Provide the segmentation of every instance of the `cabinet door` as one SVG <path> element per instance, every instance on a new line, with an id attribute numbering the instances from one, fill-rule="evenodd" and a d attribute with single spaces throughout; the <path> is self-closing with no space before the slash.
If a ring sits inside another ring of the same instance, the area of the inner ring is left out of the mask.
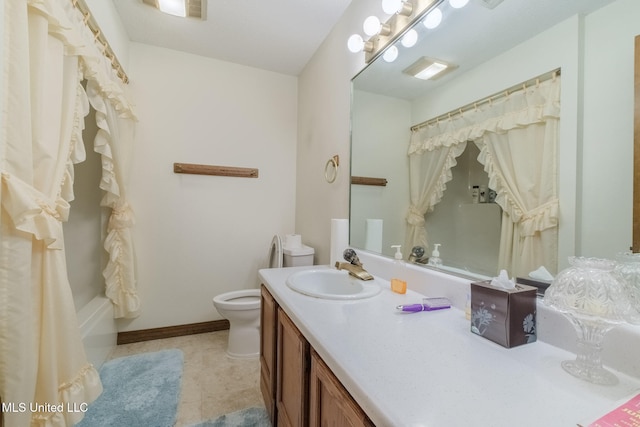
<path id="1" fill-rule="evenodd" d="M 309 367 L 309 345 L 304 337 L 281 308 L 278 308 L 277 351 L 277 398 L 276 402 L 277 422 L 278 427 L 306 427 L 308 423 L 308 389 Z"/>
<path id="2" fill-rule="evenodd" d="M 327 426 L 338 427 L 373 427 L 374 425 L 340 382 L 316 353 L 312 349 L 310 380 L 310 408 L 309 427 Z"/>
<path id="3" fill-rule="evenodd" d="M 269 292 L 263 284 L 261 287 L 261 308 L 260 361 L 261 368 L 260 379 L 260 386 L 267 412 L 272 425 L 275 425 L 275 416 L 276 410 L 275 406 L 276 388 L 276 340 L 277 304 Z"/>

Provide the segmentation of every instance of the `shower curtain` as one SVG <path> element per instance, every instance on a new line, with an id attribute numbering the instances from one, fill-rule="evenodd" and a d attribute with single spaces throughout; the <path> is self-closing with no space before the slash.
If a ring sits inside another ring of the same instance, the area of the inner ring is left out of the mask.
<path id="1" fill-rule="evenodd" d="M 560 107 L 560 77 L 554 73 L 551 79 L 507 93 L 494 102 L 491 98 L 482 105 L 413 130 L 409 146 L 411 203 L 407 218 L 407 230 L 406 247 L 426 246 L 427 240 L 424 217 L 441 199 L 446 184 L 451 178 L 451 169 L 456 163 L 454 159 L 463 152 L 468 141 L 473 141 L 480 149 L 479 161 L 489 176 L 489 187 L 497 192 L 496 201 L 503 210 L 498 268 L 508 270 L 511 276 L 525 275 L 543 265 L 551 272 L 557 271 L 558 198 L 557 193 L 557 144 Z"/>
<path id="2" fill-rule="evenodd" d="M 82 412 L 68 411 L 95 400 L 102 390 L 98 373 L 86 360 L 67 276 L 62 223 L 67 220 L 73 193 L 73 164 L 85 160 L 82 131 L 90 102 L 96 106 L 101 99 L 106 106 L 97 115 L 102 133 L 95 141 L 102 149 L 104 204 L 113 208 L 106 245 L 111 257 L 105 276 L 111 285 L 110 294 L 121 316 L 135 315 L 139 307 L 133 277 L 132 245 L 128 229 L 131 224 L 131 212 L 125 197 L 126 166 L 118 160 L 126 160 L 133 129 L 133 112 L 120 84 L 77 10 L 69 0 L 4 0 L 3 38 L 5 55 L 2 69 L 3 123 L 0 139 L 0 344 L 0 398 L 17 409 L 26 404 L 27 410 L 6 411 L 3 415 L 6 426 L 70 426 L 82 419 Z M 81 83 L 86 78 L 91 92 L 89 98 Z"/>

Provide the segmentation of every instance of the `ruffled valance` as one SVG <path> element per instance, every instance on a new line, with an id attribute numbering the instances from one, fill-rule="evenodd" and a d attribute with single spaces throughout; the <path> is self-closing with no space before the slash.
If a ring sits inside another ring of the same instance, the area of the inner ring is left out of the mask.
<path id="1" fill-rule="evenodd" d="M 442 146 L 447 147 L 463 142 L 479 140 L 486 132 L 501 133 L 520 127 L 526 127 L 535 123 L 542 123 L 551 118 L 559 119 L 560 115 L 560 79 L 556 78 L 542 83 L 532 89 L 511 94 L 499 101 L 492 102 L 488 107 L 479 107 L 448 119 L 428 124 L 414 131 L 411 137 L 408 154 L 419 153 L 430 151 Z"/>

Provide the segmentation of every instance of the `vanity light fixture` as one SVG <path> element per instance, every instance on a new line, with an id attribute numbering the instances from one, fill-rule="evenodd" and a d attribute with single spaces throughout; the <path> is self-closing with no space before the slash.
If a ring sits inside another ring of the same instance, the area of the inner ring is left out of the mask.
<path id="1" fill-rule="evenodd" d="M 418 34 L 416 30 L 414 29 L 409 29 L 402 38 L 401 41 L 402 46 L 406 47 L 407 48 L 413 47 L 417 42 L 418 38 Z"/>
<path id="2" fill-rule="evenodd" d="M 457 66 L 438 59 L 435 59 L 427 57 L 422 57 L 403 71 L 404 73 L 423 80 L 434 80 L 455 69 Z"/>
<path id="3" fill-rule="evenodd" d="M 442 20 L 443 15 L 440 9 L 436 7 L 428 13 L 423 21 L 423 25 L 428 29 L 433 29 L 437 28 L 440 24 Z"/>
<path id="4" fill-rule="evenodd" d="M 373 36 L 378 34 L 385 35 L 389 35 L 391 31 L 389 24 L 382 24 L 379 18 L 375 16 L 370 16 L 366 18 L 363 24 L 363 30 L 365 34 L 369 36 Z"/>
<path id="5" fill-rule="evenodd" d="M 143 3 L 151 6 L 159 10 L 164 13 L 180 17 L 198 18 L 204 20 L 206 19 L 206 8 L 207 0 L 142 0 Z"/>
<path id="6" fill-rule="evenodd" d="M 397 14 L 408 16 L 413 12 L 413 5 L 410 1 L 406 0 L 382 0 L 382 6 L 383 12 L 390 15 Z"/>
<path id="7" fill-rule="evenodd" d="M 383 60 L 389 63 L 393 62 L 397 59 L 399 52 L 397 47 L 395 46 L 390 46 L 390 47 L 386 49 L 383 55 Z"/>
<path id="8" fill-rule="evenodd" d="M 469 0 L 449 0 L 449 2 L 452 8 L 458 9 L 463 7 L 467 4 Z"/>

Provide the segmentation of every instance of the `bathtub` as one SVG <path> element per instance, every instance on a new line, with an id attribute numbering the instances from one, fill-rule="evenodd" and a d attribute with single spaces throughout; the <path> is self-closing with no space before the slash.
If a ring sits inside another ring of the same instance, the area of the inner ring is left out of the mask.
<path id="1" fill-rule="evenodd" d="M 111 302 L 106 296 L 96 296 L 77 312 L 77 316 L 81 334 L 87 358 L 98 370 L 116 345 L 117 339 L 117 331 L 115 319 L 113 317 L 113 307 Z"/>

